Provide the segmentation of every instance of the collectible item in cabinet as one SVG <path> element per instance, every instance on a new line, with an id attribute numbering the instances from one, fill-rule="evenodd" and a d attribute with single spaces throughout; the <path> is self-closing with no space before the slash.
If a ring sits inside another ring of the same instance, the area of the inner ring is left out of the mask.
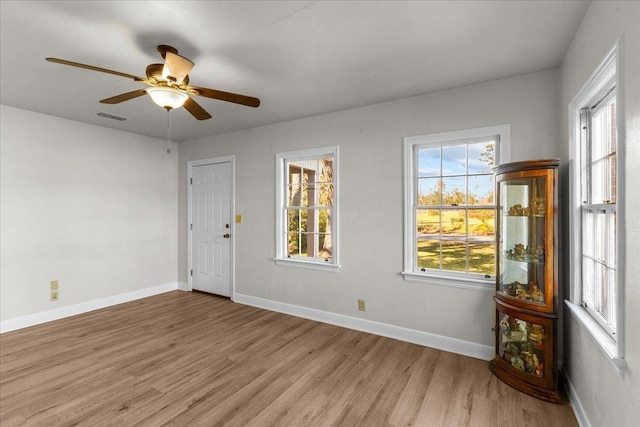
<path id="1" fill-rule="evenodd" d="M 496 354 L 489 364 L 492 372 L 505 383 L 523 392 L 547 401 L 559 402 L 557 371 L 557 350 L 558 292 L 557 217 L 558 159 L 516 162 L 497 166 L 493 170 L 496 175 L 497 231 L 496 259 L 496 293 L 494 297 L 496 305 Z"/>

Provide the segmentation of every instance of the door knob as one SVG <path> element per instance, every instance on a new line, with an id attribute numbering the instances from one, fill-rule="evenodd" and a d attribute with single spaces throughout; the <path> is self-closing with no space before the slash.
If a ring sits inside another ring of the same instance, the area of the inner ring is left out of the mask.
<path id="1" fill-rule="evenodd" d="M 230 239 L 230 234 L 227 233 L 223 235 L 223 237 L 228 239 L 229 237 Z"/>

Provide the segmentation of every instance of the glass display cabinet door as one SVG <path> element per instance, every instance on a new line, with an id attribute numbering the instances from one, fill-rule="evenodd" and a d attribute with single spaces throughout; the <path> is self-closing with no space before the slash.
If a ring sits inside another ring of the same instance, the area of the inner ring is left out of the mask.
<path id="1" fill-rule="evenodd" d="M 547 283 L 553 283 L 546 275 L 553 274 L 552 267 L 547 261 L 547 254 L 551 252 L 546 236 L 549 236 L 548 212 L 547 189 L 547 176 L 543 174 L 528 176 L 519 175 L 516 179 L 503 179 L 498 182 L 498 217 L 500 236 L 498 259 L 498 286 L 497 293 L 500 298 L 520 307 L 535 306 L 535 310 L 549 312 L 553 311 L 553 290 L 548 288 Z"/>
<path id="2" fill-rule="evenodd" d="M 542 379 L 545 375 L 546 351 L 545 343 L 547 332 L 544 325 L 533 322 L 528 322 L 514 316 L 510 316 L 504 313 L 499 313 L 499 326 L 500 330 L 498 347 L 499 351 L 499 356 L 508 364 L 522 373 Z"/>
<path id="3" fill-rule="evenodd" d="M 521 312 L 517 309 L 511 309 L 498 302 L 497 307 L 496 355 L 493 361 L 495 373 L 506 382 L 525 392 L 547 400 L 557 401 L 557 377 L 555 363 L 555 350 L 554 346 L 556 330 L 556 323 L 555 316 L 543 314 L 539 316 Z"/>

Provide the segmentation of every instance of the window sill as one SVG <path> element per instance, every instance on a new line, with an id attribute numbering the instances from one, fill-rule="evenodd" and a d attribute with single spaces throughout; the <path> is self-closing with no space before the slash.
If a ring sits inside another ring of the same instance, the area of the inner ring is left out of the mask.
<path id="1" fill-rule="evenodd" d="M 569 308 L 571 313 L 576 320 L 593 338 L 600 348 L 617 370 L 620 376 L 624 377 L 624 372 L 626 367 L 626 363 L 623 357 L 619 354 L 617 344 L 602 328 L 588 313 L 588 312 L 579 305 L 566 300 L 565 301 L 565 305 Z"/>
<path id="2" fill-rule="evenodd" d="M 479 280 L 438 276 L 433 276 L 419 273 L 409 272 L 402 272 L 405 281 L 422 283 L 440 286 L 476 290 L 488 292 L 495 292 L 495 282 L 490 282 Z"/>
<path id="3" fill-rule="evenodd" d="M 339 272 L 340 266 L 334 264 L 314 262 L 298 260 L 287 259 L 279 258 L 274 258 L 275 264 L 283 266 L 289 266 L 308 269 L 321 271 L 325 271 L 337 273 Z"/>

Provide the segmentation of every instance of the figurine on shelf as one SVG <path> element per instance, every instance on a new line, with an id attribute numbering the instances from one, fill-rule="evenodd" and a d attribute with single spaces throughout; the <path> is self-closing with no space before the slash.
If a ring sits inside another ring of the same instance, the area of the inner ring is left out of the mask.
<path id="1" fill-rule="evenodd" d="M 520 357 L 512 357 L 511 362 L 512 366 L 521 371 L 525 371 L 525 367 L 523 359 Z"/>
<path id="2" fill-rule="evenodd" d="M 500 321 L 499 325 L 500 327 L 501 332 L 506 335 L 509 333 L 509 316 L 504 316 Z"/>
<path id="3" fill-rule="evenodd" d="M 544 345 L 544 340 L 545 336 L 543 327 L 542 326 L 537 324 L 533 324 L 532 329 L 532 330 L 529 335 L 529 340 L 541 349 Z"/>
<path id="4" fill-rule="evenodd" d="M 514 356 L 517 356 L 519 352 L 519 350 L 516 344 L 512 342 L 509 342 L 506 347 L 505 351 Z"/>
<path id="5" fill-rule="evenodd" d="M 539 287 L 535 282 L 531 282 L 529 288 L 530 296 L 532 301 L 539 302 L 543 302 L 544 298 L 543 299 L 542 293 Z"/>
<path id="6" fill-rule="evenodd" d="M 509 209 L 509 215 L 512 216 L 522 216 L 523 214 L 523 209 L 521 205 L 520 204 L 516 204 Z"/>
<path id="7" fill-rule="evenodd" d="M 507 295 L 512 296 L 516 296 L 517 288 L 522 285 L 519 282 L 515 281 L 507 284 L 503 284 L 503 290 Z"/>
<path id="8" fill-rule="evenodd" d="M 513 259 L 514 254 L 512 249 L 508 249 L 510 250 L 505 250 L 505 258 L 508 259 Z"/>
<path id="9" fill-rule="evenodd" d="M 545 208 L 545 203 L 543 199 L 538 197 L 539 198 L 534 198 L 531 204 L 532 210 L 534 215 L 540 216 L 544 216 L 545 214 L 546 206 Z"/>
<path id="10" fill-rule="evenodd" d="M 531 208 L 527 207 L 525 208 L 523 208 L 523 216 L 531 216 L 532 212 Z"/>
<path id="11" fill-rule="evenodd" d="M 544 249 L 542 245 L 538 245 L 535 252 L 536 258 L 538 263 L 544 263 L 544 257 L 545 259 L 544 253 Z"/>
<path id="12" fill-rule="evenodd" d="M 520 260 L 524 260 L 525 248 L 526 247 L 522 244 L 515 244 L 514 249 L 514 259 Z"/>
<path id="13" fill-rule="evenodd" d="M 524 260 L 528 262 L 531 262 L 532 259 L 531 254 L 531 250 L 528 244 L 525 248 L 524 256 Z"/>
<path id="14" fill-rule="evenodd" d="M 534 362 L 532 356 L 528 355 L 525 358 L 525 371 L 530 374 L 534 373 L 537 366 Z"/>
<path id="15" fill-rule="evenodd" d="M 544 376 L 544 372 L 543 365 L 544 364 L 540 363 L 537 368 L 535 372 L 535 375 L 540 378 L 541 378 Z"/>

